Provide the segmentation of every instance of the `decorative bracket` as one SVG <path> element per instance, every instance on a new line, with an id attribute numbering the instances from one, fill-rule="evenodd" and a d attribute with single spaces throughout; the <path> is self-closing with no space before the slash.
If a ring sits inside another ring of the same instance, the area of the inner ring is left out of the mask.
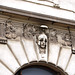
<path id="1" fill-rule="evenodd" d="M 75 37 L 73 36 L 72 35 L 70 29 L 70 27 L 68 27 L 70 37 L 71 45 L 72 54 L 75 54 Z"/>

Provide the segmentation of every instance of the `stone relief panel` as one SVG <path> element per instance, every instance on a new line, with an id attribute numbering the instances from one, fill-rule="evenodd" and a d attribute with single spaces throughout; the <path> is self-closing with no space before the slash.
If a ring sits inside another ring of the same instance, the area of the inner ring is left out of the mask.
<path id="1" fill-rule="evenodd" d="M 11 21 L 7 21 L 5 24 L 5 37 L 8 39 L 15 39 L 17 37 L 16 30 Z"/>
<path id="2" fill-rule="evenodd" d="M 41 27 L 37 25 L 36 26 L 32 24 L 26 23 L 27 24 L 23 24 L 23 37 L 27 40 L 33 40 L 36 48 L 36 52 L 38 53 L 40 59 L 43 58 L 47 58 L 47 54 L 48 48 L 47 50 L 48 46 L 47 48 L 48 45 L 48 41 L 47 43 L 48 39 L 48 35 L 46 35 L 50 32 L 48 32 L 48 28 L 44 27 L 41 26 Z"/>
<path id="3" fill-rule="evenodd" d="M 34 36 L 36 32 L 35 31 L 35 26 L 27 23 L 28 24 L 24 24 L 23 27 L 23 36 L 27 39 L 33 39 L 33 35 Z"/>
<path id="4" fill-rule="evenodd" d="M 1 23 L 0 24 L 0 43 L 7 43 L 7 39 L 15 39 L 19 37 L 24 37 L 24 38 L 29 40 L 36 39 L 34 42 L 36 42 L 37 45 L 39 49 L 39 53 L 42 54 L 46 54 L 46 50 L 49 50 L 47 49 L 48 45 L 48 41 L 50 41 L 50 43 L 58 43 L 62 45 L 60 46 L 67 46 L 72 47 L 72 52 L 75 53 L 75 45 L 74 41 L 75 39 L 74 34 L 75 36 L 74 31 L 71 37 L 68 30 L 65 31 L 60 29 L 60 30 L 53 28 L 49 28 L 46 26 L 41 27 L 43 26 L 41 26 L 28 23 L 20 23 L 22 24 L 15 23 L 10 20 L 6 20 L 8 21 L 5 21 Z"/>
<path id="5" fill-rule="evenodd" d="M 71 46 L 71 41 L 70 36 L 67 30 L 64 32 L 64 31 L 51 28 L 50 31 L 49 35 L 50 37 L 49 36 L 50 42 L 55 43 L 59 43 L 63 46 Z"/>
<path id="6" fill-rule="evenodd" d="M 59 43 L 63 46 L 71 46 L 71 43 L 69 33 L 62 32 L 58 34 L 57 33 L 57 37 L 58 43 Z"/>
<path id="7" fill-rule="evenodd" d="M 52 28 L 50 29 L 49 38 L 50 42 L 55 43 L 57 43 L 57 30 Z"/>

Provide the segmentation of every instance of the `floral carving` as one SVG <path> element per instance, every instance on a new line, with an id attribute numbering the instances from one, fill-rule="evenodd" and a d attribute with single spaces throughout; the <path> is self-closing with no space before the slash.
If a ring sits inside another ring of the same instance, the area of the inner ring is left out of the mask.
<path id="1" fill-rule="evenodd" d="M 50 36 L 50 42 L 52 42 L 56 43 L 57 41 L 57 31 L 54 29 L 50 29 L 50 34 L 49 32 Z"/>
<path id="2" fill-rule="evenodd" d="M 33 25 L 27 24 L 24 26 L 23 36 L 27 39 L 32 39 L 35 34 L 35 27 Z"/>
<path id="3" fill-rule="evenodd" d="M 5 37 L 9 39 L 15 39 L 17 37 L 15 28 L 12 24 L 11 21 L 7 21 L 5 25 Z"/>
<path id="4" fill-rule="evenodd" d="M 64 46 L 71 46 L 70 37 L 68 33 L 61 32 L 63 33 L 57 34 L 57 36 L 58 42 Z"/>

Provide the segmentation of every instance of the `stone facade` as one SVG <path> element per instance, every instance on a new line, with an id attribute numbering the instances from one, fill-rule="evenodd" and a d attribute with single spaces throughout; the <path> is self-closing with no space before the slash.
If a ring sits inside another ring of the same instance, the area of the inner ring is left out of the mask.
<path id="1" fill-rule="evenodd" d="M 13 75 L 19 70 L 17 69 L 21 69 L 22 66 L 30 63 L 31 62 L 36 61 L 36 63 L 41 62 L 46 62 L 47 64 L 49 63 L 54 65 L 55 67 L 60 68 L 61 75 L 74 75 L 75 73 L 75 55 L 75 31 L 73 27 L 68 26 L 64 26 L 64 23 L 61 27 L 59 22 L 58 25 L 58 26 L 52 23 L 54 22 L 46 23 L 42 24 L 43 20 L 39 23 L 39 19 L 35 24 L 34 18 L 33 20 L 29 20 L 25 18 L 24 20 L 17 17 L 18 18 L 10 17 L 10 19 L 8 15 L 0 15 L 1 16 L 0 19 L 0 75 Z"/>

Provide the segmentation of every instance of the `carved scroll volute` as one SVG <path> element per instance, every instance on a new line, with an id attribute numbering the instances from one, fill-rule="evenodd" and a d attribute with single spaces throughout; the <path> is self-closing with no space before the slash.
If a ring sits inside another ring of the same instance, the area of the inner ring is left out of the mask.
<path id="1" fill-rule="evenodd" d="M 17 36 L 15 27 L 12 25 L 11 21 L 7 21 L 5 24 L 5 37 L 8 39 L 15 39 Z"/>

